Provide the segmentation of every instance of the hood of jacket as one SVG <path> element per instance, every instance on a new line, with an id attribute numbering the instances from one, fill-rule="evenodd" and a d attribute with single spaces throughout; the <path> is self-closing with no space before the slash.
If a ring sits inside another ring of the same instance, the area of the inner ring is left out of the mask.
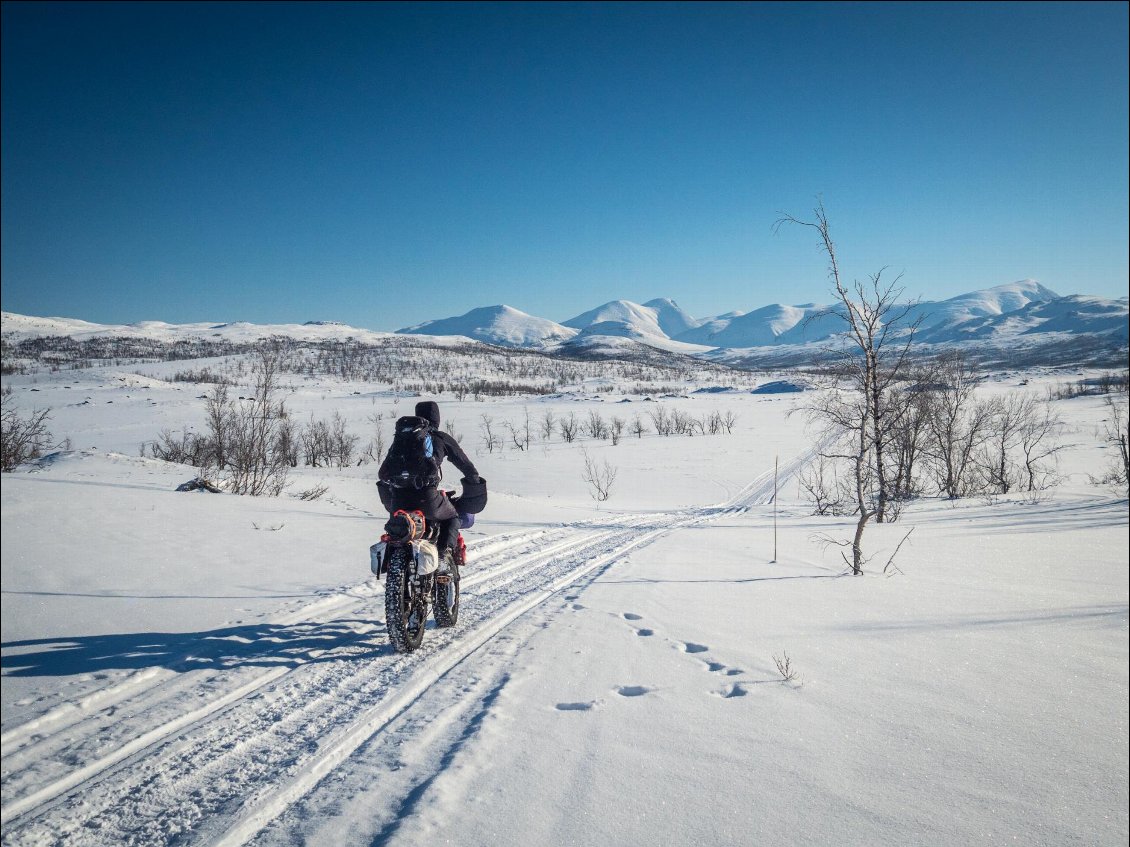
<path id="1" fill-rule="evenodd" d="M 438 404 L 433 401 L 421 401 L 416 404 L 415 409 L 415 415 L 423 418 L 429 421 L 433 429 L 439 430 L 441 421 Z"/>

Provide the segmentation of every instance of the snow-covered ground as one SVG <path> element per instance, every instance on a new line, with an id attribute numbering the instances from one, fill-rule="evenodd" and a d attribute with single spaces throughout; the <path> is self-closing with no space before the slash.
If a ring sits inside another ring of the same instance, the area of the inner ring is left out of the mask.
<path id="1" fill-rule="evenodd" d="M 703 394 L 659 401 L 697 414 L 732 411 L 739 421 L 730 435 L 543 443 L 489 454 L 480 447 L 480 417 L 536 424 L 545 412 L 647 417 L 655 403 L 609 394 L 472 402 L 438 398 L 491 487 L 490 505 L 471 531 L 460 622 L 451 630 L 428 629 L 422 649 L 406 657 L 391 652 L 384 627 L 382 588 L 368 573 L 368 550 L 383 522 L 371 464 L 342 470 L 297 469 L 289 495 L 266 499 L 174 491 L 195 469 L 139 457 L 138 445 L 166 428 L 203 427 L 202 388 L 164 381 L 184 362 L 8 377 L 21 408 L 52 408 L 51 430 L 73 448 L 2 477 L 2 838 L 4 845 L 239 844 L 273 845 L 422 844 L 1124 845 L 1128 836 L 1128 514 L 1126 497 L 1088 483 L 1109 459 L 1100 437 L 1103 403 L 1090 396 L 1055 403 L 1067 425 L 1060 486 L 1044 498 L 915 502 L 898 523 L 869 527 L 864 542 L 875 557 L 865 577 L 847 577 L 838 550 L 815 543 L 816 534 L 846 537 L 853 520 L 813 517 L 794 476 L 815 447 L 796 409 L 804 395 Z M 369 436 L 371 415 L 409 412 L 415 398 L 396 398 L 378 385 L 297 381 L 286 401 L 299 420 L 341 412 L 354 432 Z M 583 452 L 618 469 L 609 500 L 597 504 L 582 481 Z M 1015 374 L 982 390 L 1044 392 L 1039 376 L 1022 388 Z M 781 472 L 775 536 L 772 499 L 775 458 Z M 308 503 L 294 494 L 326 484 L 326 496 Z M 893 570 L 881 567 L 910 528 Z M 777 667 L 786 658 L 797 676 L 787 681 Z"/>

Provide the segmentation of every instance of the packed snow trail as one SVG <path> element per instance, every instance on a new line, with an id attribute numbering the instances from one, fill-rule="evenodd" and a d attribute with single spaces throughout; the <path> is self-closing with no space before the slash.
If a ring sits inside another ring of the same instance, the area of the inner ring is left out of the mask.
<path id="1" fill-rule="evenodd" d="M 381 588 L 371 581 L 333 598 L 323 599 L 273 620 L 264 637 L 279 644 L 273 653 L 238 636 L 203 644 L 200 654 L 180 656 L 169 668 L 143 670 L 88 696 L 76 706 L 65 705 L 4 733 L 4 844 L 166 844 L 185 839 L 230 845 L 246 843 L 362 745 L 379 734 L 450 671 L 489 644 L 514 621 L 564 589 L 614 564 L 630 551 L 676 529 L 713 521 L 771 499 L 774 475 L 770 471 L 749 484 L 730 503 L 665 513 L 605 515 L 598 519 L 488 539 L 472 548 L 459 624 L 451 630 L 429 629 L 421 649 L 406 656 L 391 651 L 379 614 Z M 782 468 L 781 479 L 793 475 L 808 457 L 804 454 Z M 295 651 L 287 647 L 294 640 L 315 645 Z"/>

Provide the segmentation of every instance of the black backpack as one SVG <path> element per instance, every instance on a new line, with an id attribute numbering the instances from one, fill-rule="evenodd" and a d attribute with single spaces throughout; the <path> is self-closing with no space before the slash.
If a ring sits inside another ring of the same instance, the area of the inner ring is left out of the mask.
<path id="1" fill-rule="evenodd" d="M 425 417 L 405 416 L 397 420 L 393 440 L 384 463 L 383 469 L 390 484 L 396 487 L 421 489 L 438 485 L 442 476 L 435 452 L 430 422 Z"/>

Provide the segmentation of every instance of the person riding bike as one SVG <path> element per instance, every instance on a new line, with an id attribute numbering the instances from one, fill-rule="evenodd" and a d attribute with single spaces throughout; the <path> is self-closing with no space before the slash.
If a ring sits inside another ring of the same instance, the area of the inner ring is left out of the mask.
<path id="1" fill-rule="evenodd" d="M 434 462 L 435 473 L 408 479 L 404 473 L 398 473 L 398 461 L 392 448 L 378 471 L 378 487 L 383 505 L 392 513 L 398 510 L 423 512 L 425 519 L 441 524 L 437 545 L 441 558 L 455 550 L 461 525 L 460 510 L 437 488 L 441 477 L 440 466 L 446 457 L 463 475 L 464 499 L 472 492 L 479 493 L 485 506 L 485 485 L 474 465 L 453 437 L 439 429 L 441 422 L 438 404 L 433 401 L 421 401 L 415 405 L 415 417 L 426 420 L 427 426 L 423 428 L 428 446 L 428 462 Z M 482 507 L 475 508 L 468 503 L 476 512 Z"/>

